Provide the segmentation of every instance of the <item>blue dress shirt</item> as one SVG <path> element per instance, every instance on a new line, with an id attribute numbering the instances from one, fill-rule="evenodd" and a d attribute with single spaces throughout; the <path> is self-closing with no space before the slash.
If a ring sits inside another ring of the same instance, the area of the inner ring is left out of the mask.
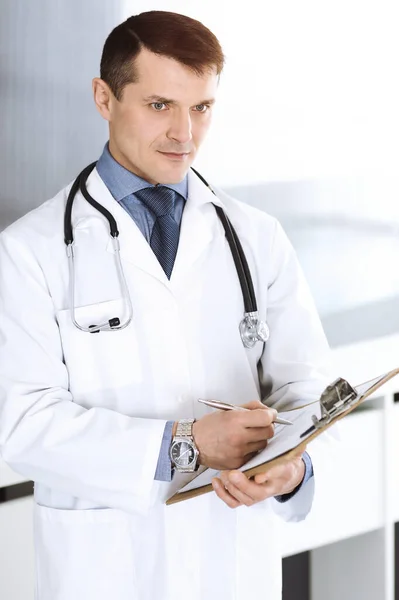
<path id="1" fill-rule="evenodd" d="M 110 153 L 107 143 L 97 164 L 97 171 L 115 200 L 119 202 L 132 218 L 146 239 L 150 244 L 151 234 L 156 218 L 140 200 L 135 196 L 135 192 L 148 187 L 154 187 L 153 185 L 126 169 L 115 160 Z M 172 481 L 173 471 L 169 456 L 169 449 L 172 439 L 173 421 L 168 421 L 165 427 L 155 475 L 155 480 L 166 481 Z M 177 192 L 174 210 L 174 219 L 180 227 L 183 210 L 188 194 L 188 181 L 187 176 L 178 184 L 163 184 Z M 278 501 L 283 502 L 292 497 L 314 474 L 310 457 L 305 453 L 303 457 L 305 465 L 305 477 L 301 484 L 290 494 L 275 497 Z"/>

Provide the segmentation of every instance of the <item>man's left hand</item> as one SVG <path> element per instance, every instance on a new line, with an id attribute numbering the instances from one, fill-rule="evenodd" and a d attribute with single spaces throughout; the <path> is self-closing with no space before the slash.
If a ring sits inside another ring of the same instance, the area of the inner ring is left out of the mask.
<path id="1" fill-rule="evenodd" d="M 237 470 L 227 471 L 222 471 L 219 478 L 212 479 L 212 486 L 218 497 L 226 503 L 231 508 L 236 508 L 242 505 L 251 506 L 256 503 L 264 501 L 268 498 L 291 493 L 303 480 L 305 473 L 305 465 L 300 454 L 286 463 L 271 468 L 268 472 L 256 474 L 252 480 L 248 479 L 245 473 Z"/>

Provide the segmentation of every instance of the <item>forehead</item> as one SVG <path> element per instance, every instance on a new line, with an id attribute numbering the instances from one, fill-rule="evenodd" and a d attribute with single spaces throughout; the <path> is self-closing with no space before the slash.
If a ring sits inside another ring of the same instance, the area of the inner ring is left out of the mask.
<path id="1" fill-rule="evenodd" d="M 215 69 L 205 71 L 202 75 L 198 75 L 189 68 L 175 60 L 167 57 L 157 55 L 147 50 L 143 49 L 135 60 L 135 68 L 138 78 L 136 82 L 127 86 L 130 92 L 144 97 L 155 95 L 169 98 L 178 102 L 184 102 L 192 100 L 194 102 L 214 98 L 217 90 L 218 76 Z"/>

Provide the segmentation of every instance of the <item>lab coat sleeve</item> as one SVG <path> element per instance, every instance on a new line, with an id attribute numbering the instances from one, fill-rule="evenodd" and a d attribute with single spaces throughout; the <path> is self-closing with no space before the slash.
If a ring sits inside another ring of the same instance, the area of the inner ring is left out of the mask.
<path id="1" fill-rule="evenodd" d="M 262 398 L 264 403 L 280 411 L 291 409 L 318 399 L 326 386 L 333 378 L 330 360 L 330 351 L 313 300 L 293 249 L 280 224 L 276 222 L 272 253 L 273 271 L 268 290 L 267 319 L 270 330 L 270 338 L 266 345 L 261 362 L 260 378 Z M 283 503 L 272 500 L 274 510 L 285 520 L 303 520 L 311 508 L 318 478 L 322 479 L 323 463 L 328 457 L 328 448 L 331 442 L 329 433 L 321 435 L 322 440 L 315 440 L 307 449 L 313 463 L 314 475 L 291 499 Z"/>
<path id="2" fill-rule="evenodd" d="M 74 402 L 69 390 L 68 373 L 64 363 L 61 342 L 53 304 L 42 270 L 33 253 L 17 239 L 3 231 L 0 237 L 0 453 L 10 467 L 27 478 L 40 482 L 55 490 L 94 502 L 98 506 L 117 508 L 131 512 L 146 512 L 153 502 L 154 478 L 166 420 L 135 418 L 101 407 L 87 409 Z"/>

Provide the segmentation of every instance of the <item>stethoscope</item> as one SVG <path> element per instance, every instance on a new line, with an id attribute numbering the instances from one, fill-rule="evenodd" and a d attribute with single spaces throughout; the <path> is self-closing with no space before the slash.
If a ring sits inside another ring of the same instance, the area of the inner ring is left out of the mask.
<path id="1" fill-rule="evenodd" d="M 121 330 L 127 327 L 133 318 L 133 308 L 120 257 L 119 233 L 116 221 L 112 214 L 92 197 L 87 190 L 86 183 L 89 175 L 96 165 L 96 161 L 89 165 L 78 175 L 71 188 L 67 200 L 64 217 L 64 238 L 68 259 L 70 283 L 69 288 L 71 317 L 74 325 L 81 331 L 91 333 L 97 333 L 101 331 L 114 331 Z M 74 199 L 79 190 L 90 205 L 101 213 L 108 220 L 112 243 L 116 260 L 116 265 L 123 295 L 128 310 L 126 319 L 122 324 L 119 317 L 114 317 L 103 323 L 87 326 L 83 326 L 77 322 L 75 311 L 75 275 L 73 241 L 72 210 Z M 226 237 L 233 257 L 242 292 L 245 312 L 244 316 L 239 325 L 239 329 L 242 341 L 246 348 L 252 348 L 259 341 L 265 343 L 269 337 L 269 329 L 265 321 L 260 320 L 259 317 L 253 284 L 247 261 L 235 230 L 221 207 L 213 204 L 224 228 Z M 197 171 L 192 168 L 193 171 L 215 196 L 217 195 L 207 182 Z"/>

